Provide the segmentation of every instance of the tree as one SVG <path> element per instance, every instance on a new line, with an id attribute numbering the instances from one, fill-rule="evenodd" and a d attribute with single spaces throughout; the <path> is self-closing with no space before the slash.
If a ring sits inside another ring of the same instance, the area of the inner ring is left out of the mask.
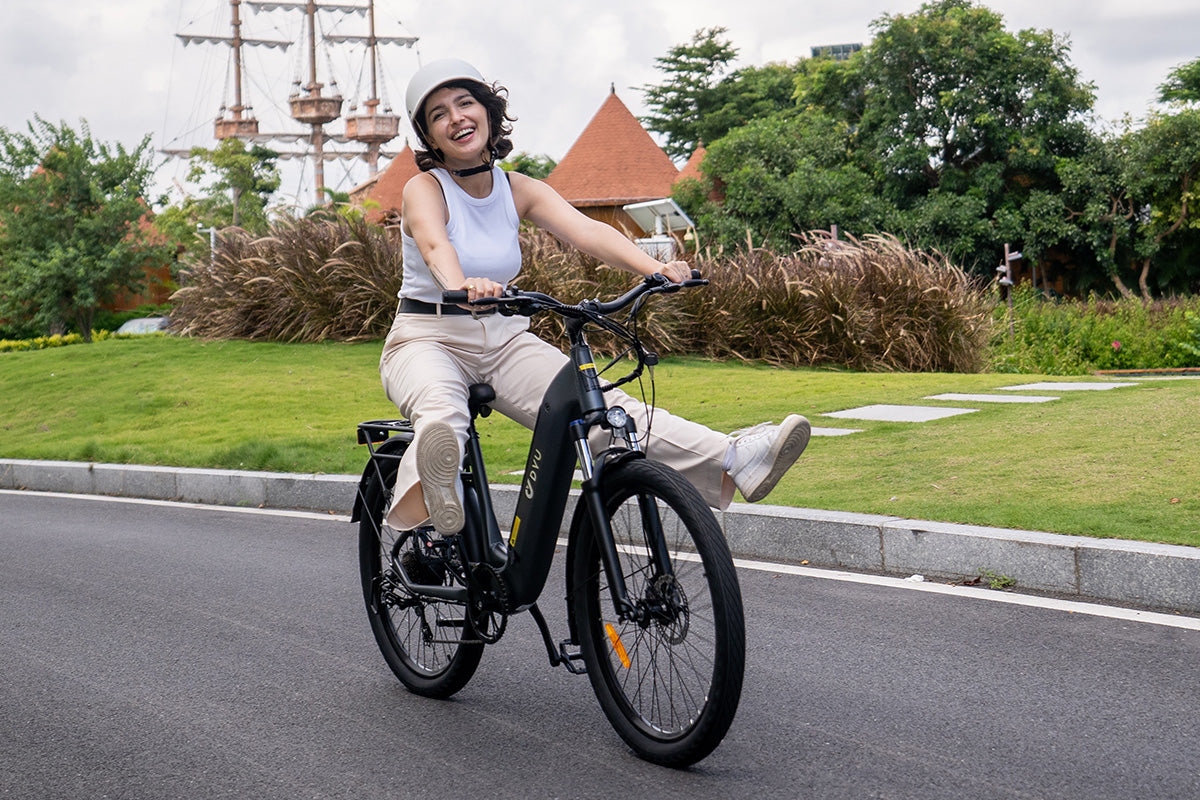
<path id="1" fill-rule="evenodd" d="M 716 27 L 696 31 L 691 42 L 673 47 L 666 56 L 656 59 L 657 68 L 667 76 L 664 84 L 642 86 L 646 104 L 653 112 L 641 119 L 648 129 L 666 137 L 665 151 L 673 158 L 685 158 L 693 152 L 701 139 L 699 123 L 719 107 L 717 96 L 712 91 L 738 51 L 724 38 L 726 28 Z"/>
<path id="2" fill-rule="evenodd" d="M 1158 258 L 1169 240 L 1200 230 L 1200 220 L 1196 213 L 1200 180 L 1200 109 L 1185 109 L 1173 114 L 1152 114 L 1144 127 L 1130 135 L 1126 176 L 1130 194 L 1134 198 L 1138 212 L 1136 216 L 1135 265 L 1142 297 L 1149 300 L 1156 289 L 1166 289 L 1176 276 L 1171 273 L 1191 265 L 1171 264 Z M 1152 287 L 1151 274 L 1157 265 L 1156 285 Z M 1188 272 L 1193 276 L 1199 271 L 1192 266 Z"/>
<path id="3" fill-rule="evenodd" d="M 736 246 L 749 236 L 755 243 L 786 251 L 795 244 L 794 234 L 839 225 L 850 231 L 870 232 L 885 227 L 890 210 L 875 196 L 872 178 L 851 161 L 848 144 L 853 134 L 850 127 L 818 110 L 808 110 L 798 115 L 776 115 L 738 127 L 709 147 L 701 169 L 709 183 L 701 187 L 680 185 L 675 198 L 693 215 L 702 234 L 726 246 Z M 709 199 L 712 188 L 720 187 L 719 200 Z"/>
<path id="4" fill-rule="evenodd" d="M 155 224 L 164 237 L 183 246 L 191 258 L 209 258 L 210 237 L 201 234 L 213 229 L 236 227 L 256 233 L 264 233 L 269 229 L 268 206 L 271 197 L 280 185 L 280 175 L 275 162 L 279 154 L 255 144 L 248 148 L 240 139 L 222 139 L 215 149 L 192 148 L 188 181 L 202 184 L 199 195 L 186 194 L 179 203 L 163 208 L 155 218 Z"/>
<path id="5" fill-rule="evenodd" d="M 708 173 L 714 187 L 726 186 L 724 211 L 752 228 L 757 237 L 776 240 L 792 226 L 830 219 L 848 232 L 869 233 L 878 224 L 918 245 L 943 251 L 964 265 L 989 274 L 1005 241 L 1021 245 L 1030 256 L 1056 246 L 1065 229 L 1037 219 L 1059 188 L 1058 161 L 1083 153 L 1091 138 L 1086 116 L 1092 104 L 1092 91 L 1069 62 L 1067 43 L 1049 31 L 1007 32 L 999 15 L 968 0 L 942 0 L 924 4 L 915 14 L 883 16 L 874 23 L 875 41 L 845 62 L 813 57 L 790 65 L 737 71 L 702 93 L 711 111 L 701 120 L 688 123 L 690 131 L 727 125 L 731 139 L 741 136 L 742 117 L 761 113 L 756 119 L 797 119 L 790 135 L 826 143 L 811 145 L 813 156 L 796 162 L 792 171 L 758 173 L 758 188 L 752 192 L 732 188 L 754 172 L 749 166 L 735 177 L 733 163 L 711 163 Z M 789 72 L 793 89 L 789 103 L 767 102 L 763 86 L 776 84 Z M 842 126 L 838 148 L 828 147 L 829 121 Z M 746 152 L 747 166 L 775 157 L 780 151 L 770 148 L 759 157 Z M 709 142 L 709 153 L 722 152 L 723 139 Z M 723 120 L 720 112 L 731 109 L 740 111 Z M 802 205 L 815 213 L 796 213 Z"/>
<path id="6" fill-rule="evenodd" d="M 791 116 L 799 112 L 794 98 L 797 79 L 797 68 L 783 63 L 773 63 L 760 67 L 750 66 L 733 72 L 713 87 L 704 102 L 711 110 L 696 121 L 693 148 L 700 143 L 716 141 L 731 131 L 752 121 L 781 115 Z"/>
<path id="7" fill-rule="evenodd" d="M 554 169 L 557 165 L 556 161 L 545 155 L 534 155 L 523 151 L 509 157 L 506 161 L 501 164 L 503 169 L 520 173 L 538 179 L 545 179 Z"/>
<path id="8" fill-rule="evenodd" d="M 1060 168 L 1065 208 L 1082 244 L 1089 249 L 1109 280 L 1122 296 L 1133 297 L 1133 280 L 1145 301 L 1162 292 L 1187 291 L 1195 285 L 1200 273 L 1185 253 L 1200 242 L 1200 219 L 1196 214 L 1196 186 L 1200 176 L 1200 109 L 1184 109 L 1174 114 L 1153 114 L 1140 130 L 1127 124 L 1123 131 L 1099 136 L 1083 157 L 1061 161 Z"/>
<path id="9" fill-rule="evenodd" d="M 1159 98 L 1162 102 L 1173 103 L 1195 103 L 1200 102 L 1200 58 L 1199 58 L 1176 67 L 1169 73 L 1167 81 L 1159 86 Z"/>
<path id="10" fill-rule="evenodd" d="M 971 173 L 983 164 L 998 163 L 1007 166 L 1005 178 L 1039 183 L 1053 177 L 1055 158 L 1078 149 L 1086 137 L 1086 114 L 1093 104 L 1093 86 L 1080 81 L 1077 71 L 1069 62 L 1067 42 L 1048 31 L 1023 30 L 1013 35 L 1004 29 L 1001 16 L 968 0 L 942 0 L 924 4 L 916 14 L 883 16 L 873 24 L 877 36 L 864 55 L 863 68 L 866 86 L 862 139 L 880 162 L 888 195 L 903 204 L 949 182 L 951 191 L 960 193 L 971 184 Z"/>
<path id="11" fill-rule="evenodd" d="M 199 201 L 209 224 L 219 227 L 239 227 L 252 231 L 265 231 L 268 224 L 266 211 L 271 195 L 280 187 L 281 178 L 275 162 L 278 157 L 276 152 L 256 144 L 247 149 L 245 143 L 235 138 L 224 139 L 213 149 L 193 148 L 190 156 L 191 166 L 188 177 L 189 181 L 209 180 L 207 197 Z"/>
<path id="12" fill-rule="evenodd" d="M 68 321 L 73 321 L 86 342 L 91 340 L 92 321 L 99 306 L 113 300 L 119 293 L 136 291 L 144 285 L 146 263 L 169 259 L 167 247 L 150 243 L 145 217 L 149 209 L 144 199 L 151 175 L 149 135 L 133 150 L 94 141 L 85 121 L 78 133 L 64 123 L 57 127 L 36 116 L 25 134 L 0 129 L 0 318 L 26 321 L 46 331 L 62 330 Z"/>

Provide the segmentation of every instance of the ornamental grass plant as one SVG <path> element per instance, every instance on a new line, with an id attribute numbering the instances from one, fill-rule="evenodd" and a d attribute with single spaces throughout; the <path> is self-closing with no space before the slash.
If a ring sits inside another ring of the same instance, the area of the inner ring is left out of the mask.
<path id="1" fill-rule="evenodd" d="M 670 302 L 656 302 L 642 320 L 641 335 L 660 352 L 791 366 L 831 365 L 859 370 L 972 372 L 982 369 L 992 322 L 986 297 L 978 283 L 941 256 L 912 251 L 888 236 L 843 241 L 812 233 L 800 238 L 794 253 L 781 255 L 757 248 L 730 254 L 702 254 L 691 261 L 711 283 L 704 291 L 683 293 Z M 384 337 L 391 322 L 402 272 L 398 230 L 337 217 L 290 220 L 278 223 L 269 236 L 257 238 L 241 232 L 228 232 L 211 263 L 190 263 L 185 270 L 173 314 L 176 330 L 186 335 L 285 342 L 350 341 Z M 542 232 L 522 231 L 523 269 L 518 286 L 567 298 L 611 298 L 633 285 L 632 275 L 607 267 Z M 561 344 L 561 322 L 545 316 L 534 320 L 534 331 Z"/>
<path id="2" fill-rule="evenodd" d="M 401 280 L 400 242 L 380 227 L 362 219 L 333 215 L 281 220 L 273 225 L 270 235 L 260 237 L 235 229 L 225 231 L 211 261 L 192 261 L 186 264 L 180 279 L 183 287 L 174 294 L 173 327 L 178 334 L 205 338 L 292 342 L 351 341 L 378 338 L 385 334 L 394 313 Z"/>

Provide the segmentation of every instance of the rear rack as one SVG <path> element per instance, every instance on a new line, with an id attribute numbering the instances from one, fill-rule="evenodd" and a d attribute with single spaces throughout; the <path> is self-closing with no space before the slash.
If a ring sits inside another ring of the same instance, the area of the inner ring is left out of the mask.
<path id="1" fill-rule="evenodd" d="M 406 419 L 393 419 L 391 420 L 377 420 L 360 422 L 357 427 L 357 438 L 358 444 L 375 444 L 388 440 L 394 433 L 411 442 L 413 435 L 412 423 Z"/>

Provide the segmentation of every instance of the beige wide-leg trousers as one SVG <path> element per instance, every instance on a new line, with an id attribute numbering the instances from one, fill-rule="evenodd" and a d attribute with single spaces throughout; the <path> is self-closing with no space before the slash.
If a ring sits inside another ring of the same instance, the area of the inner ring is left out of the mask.
<path id="1" fill-rule="evenodd" d="M 400 462 L 388 523 L 401 531 L 422 524 L 424 519 L 402 519 L 394 503 L 419 484 L 415 456 L 424 425 L 436 419 L 448 423 L 458 434 L 460 452 L 465 445 L 469 416 L 467 406 L 468 387 L 473 383 L 489 383 L 496 393 L 493 409 L 532 430 L 540 402 L 549 384 L 568 358 L 565 354 L 528 331 L 529 318 L 494 314 L 475 318 L 463 315 L 431 315 L 399 313 L 385 342 L 380 363 L 381 380 L 387 396 L 414 425 L 416 439 Z M 647 456 L 681 471 L 711 506 L 725 508 L 733 498 L 733 486 L 721 468 L 730 442 L 729 436 L 655 408 Z M 640 435 L 647 430 L 647 405 L 618 390 L 605 395 L 609 403 L 622 405 L 635 420 Z"/>

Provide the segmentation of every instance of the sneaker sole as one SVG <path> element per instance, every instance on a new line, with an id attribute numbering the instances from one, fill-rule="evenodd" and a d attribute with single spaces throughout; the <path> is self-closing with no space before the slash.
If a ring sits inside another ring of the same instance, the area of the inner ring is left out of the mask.
<path id="1" fill-rule="evenodd" d="M 422 432 L 417 454 L 417 469 L 427 510 L 432 524 L 439 533 L 450 534 L 459 532 L 464 527 L 465 515 L 457 491 L 457 484 L 459 477 L 459 454 L 457 438 L 449 425 L 443 422 L 432 422 Z"/>
<path id="2" fill-rule="evenodd" d="M 781 431 L 771 454 L 772 465 L 767 475 L 749 495 L 744 495 L 747 502 L 757 502 L 767 496 L 807 447 L 811 433 L 811 426 L 807 419 L 798 415 L 789 415 L 781 424 Z"/>

